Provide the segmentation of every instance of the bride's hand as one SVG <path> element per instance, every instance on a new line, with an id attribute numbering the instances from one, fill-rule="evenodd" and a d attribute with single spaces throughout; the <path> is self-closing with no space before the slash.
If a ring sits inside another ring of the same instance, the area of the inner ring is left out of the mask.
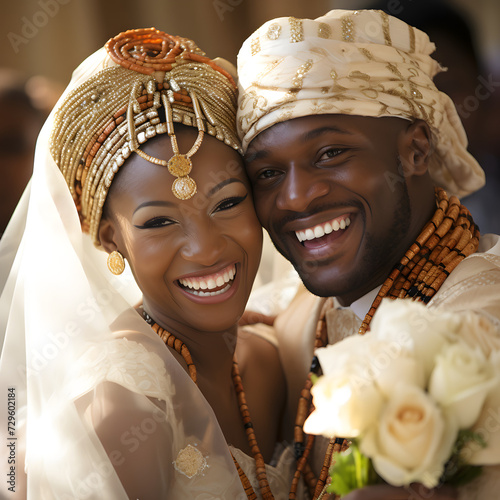
<path id="1" fill-rule="evenodd" d="M 342 498 L 342 500 L 454 500 L 458 499 L 458 491 L 454 488 L 447 486 L 443 486 L 430 490 L 419 484 L 413 484 L 407 487 L 395 487 L 388 485 L 381 485 L 369 486 L 352 492 Z"/>

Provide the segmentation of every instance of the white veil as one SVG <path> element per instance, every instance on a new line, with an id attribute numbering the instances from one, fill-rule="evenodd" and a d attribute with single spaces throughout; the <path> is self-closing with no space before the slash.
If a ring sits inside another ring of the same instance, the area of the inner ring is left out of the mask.
<path id="1" fill-rule="evenodd" d="M 53 499 L 128 499 L 118 470 L 137 471 L 137 491 L 141 491 L 140 499 L 155 498 L 157 490 L 151 484 L 168 484 L 168 498 L 213 498 L 242 499 L 246 498 L 225 440 L 212 410 L 200 392 L 158 337 L 131 306 L 140 295 L 131 275 L 115 277 L 106 269 L 105 253 L 94 248 L 87 233 L 83 235 L 74 202 L 64 179 L 50 155 L 48 145 L 54 111 L 42 129 L 37 144 L 33 176 L 0 243 L 0 337 L 2 348 L 0 362 L 0 427 L 4 438 L 0 446 L 1 498 L 38 500 Z M 123 405 L 122 418 L 105 427 L 118 435 L 119 449 L 110 450 L 93 425 L 96 410 L 105 412 L 109 401 Z M 65 94 L 97 71 L 114 64 L 101 48 L 77 69 Z"/>

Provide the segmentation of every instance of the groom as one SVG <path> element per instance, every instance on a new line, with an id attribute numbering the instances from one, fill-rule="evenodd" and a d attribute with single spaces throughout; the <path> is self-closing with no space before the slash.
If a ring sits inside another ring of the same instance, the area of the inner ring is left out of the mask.
<path id="1" fill-rule="evenodd" d="M 245 42 L 237 58 L 240 92 L 238 122 L 258 216 L 279 251 L 293 264 L 308 290 L 318 297 L 332 297 L 321 311 L 330 344 L 367 328 L 383 297 L 413 297 L 433 307 L 440 306 L 450 311 L 473 309 L 500 325 L 500 239 L 496 236 L 481 237 L 468 211 L 456 199 L 479 189 L 484 183 L 484 173 L 467 150 L 467 138 L 450 97 L 438 91 L 431 79 L 441 68 L 430 56 L 435 47 L 424 33 L 380 11 L 332 11 L 317 20 L 281 18 L 267 22 Z M 280 334 L 280 350 L 290 386 L 290 400 L 296 404 L 313 355 L 315 326 L 324 300 L 305 293 L 298 296 L 289 311 L 284 312 L 275 324 Z M 408 490 L 377 485 L 345 498 L 409 499 Z M 498 469 L 487 467 L 480 480 L 469 486 L 477 498 L 490 498 L 485 493 L 488 481 L 498 482 Z M 443 487 L 425 497 L 437 500 L 453 498 Z M 491 342 L 498 347 L 500 331 L 495 331 Z"/>

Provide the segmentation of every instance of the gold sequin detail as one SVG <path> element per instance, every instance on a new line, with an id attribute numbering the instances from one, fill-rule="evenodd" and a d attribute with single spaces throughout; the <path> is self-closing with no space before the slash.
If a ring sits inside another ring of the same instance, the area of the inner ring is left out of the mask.
<path id="1" fill-rule="evenodd" d="M 331 70 L 330 75 L 333 80 L 337 80 L 338 76 L 337 72 L 335 70 Z"/>
<path id="2" fill-rule="evenodd" d="M 384 36 L 385 44 L 391 46 L 392 46 L 392 42 L 390 34 L 390 20 L 389 16 L 386 12 L 380 11 L 380 14 L 382 18 L 382 28 Z"/>
<path id="3" fill-rule="evenodd" d="M 303 40 L 303 24 L 301 19 L 298 19 L 293 17 L 289 17 L 290 31 L 290 41 L 291 43 L 295 43 L 299 42 Z"/>
<path id="4" fill-rule="evenodd" d="M 279 38 L 281 31 L 281 27 L 278 23 L 274 23 L 270 25 L 266 34 L 267 38 L 271 40 L 276 40 Z"/>
<path id="5" fill-rule="evenodd" d="M 350 16 L 346 16 L 341 19 L 341 25 L 342 37 L 344 41 L 349 42 L 353 42 L 354 40 L 354 23 Z"/>
<path id="6" fill-rule="evenodd" d="M 331 36 L 332 31 L 331 26 L 325 23 L 320 23 L 318 27 L 318 37 L 320 38 L 329 39 Z"/>
<path id="7" fill-rule="evenodd" d="M 260 41 L 258 37 L 255 37 L 255 38 L 251 40 L 251 55 L 253 56 L 255 55 L 261 50 Z"/>
<path id="8" fill-rule="evenodd" d="M 313 65 L 312 59 L 309 59 L 297 69 L 296 74 L 292 79 L 292 83 L 293 89 L 300 89 L 302 88 L 303 80 L 306 74 L 309 72 Z"/>

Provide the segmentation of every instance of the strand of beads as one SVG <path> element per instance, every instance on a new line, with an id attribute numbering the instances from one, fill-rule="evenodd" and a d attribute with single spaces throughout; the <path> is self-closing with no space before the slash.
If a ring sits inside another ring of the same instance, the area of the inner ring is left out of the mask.
<path id="1" fill-rule="evenodd" d="M 246 399 L 241 377 L 239 373 L 237 362 L 233 359 L 232 376 L 240 411 L 247 437 L 248 442 L 255 460 L 257 476 L 261 493 L 264 500 L 274 500 L 267 478 L 264 459 L 258 445 Z M 143 318 L 160 337 L 166 345 L 173 349 L 182 356 L 188 368 L 189 374 L 194 383 L 197 384 L 197 374 L 196 369 L 188 348 L 182 341 L 166 330 L 161 327 L 143 310 Z M 234 456 L 232 456 L 234 462 L 242 485 L 249 500 L 256 500 L 257 497 L 248 478 Z"/>
<path id="2" fill-rule="evenodd" d="M 374 314 L 384 297 L 395 298 L 402 298 L 409 297 L 427 303 L 436 293 L 449 275 L 463 259 L 475 252 L 479 244 L 480 233 L 466 207 L 460 204 L 459 199 L 453 196 L 449 199 L 445 191 L 440 188 L 436 188 L 436 197 L 437 209 L 431 220 L 424 228 L 416 240 L 390 274 L 383 284 L 360 328 L 359 333 L 364 335 Z"/>
<path id="3" fill-rule="evenodd" d="M 261 493 L 264 500 L 272 500 L 274 497 L 271 491 L 267 478 L 265 463 L 263 456 L 258 446 L 257 441 L 250 414 L 237 363 L 234 359 L 232 372 L 233 382 L 237 395 L 240 411 L 247 437 L 256 465 L 256 472 Z"/>

